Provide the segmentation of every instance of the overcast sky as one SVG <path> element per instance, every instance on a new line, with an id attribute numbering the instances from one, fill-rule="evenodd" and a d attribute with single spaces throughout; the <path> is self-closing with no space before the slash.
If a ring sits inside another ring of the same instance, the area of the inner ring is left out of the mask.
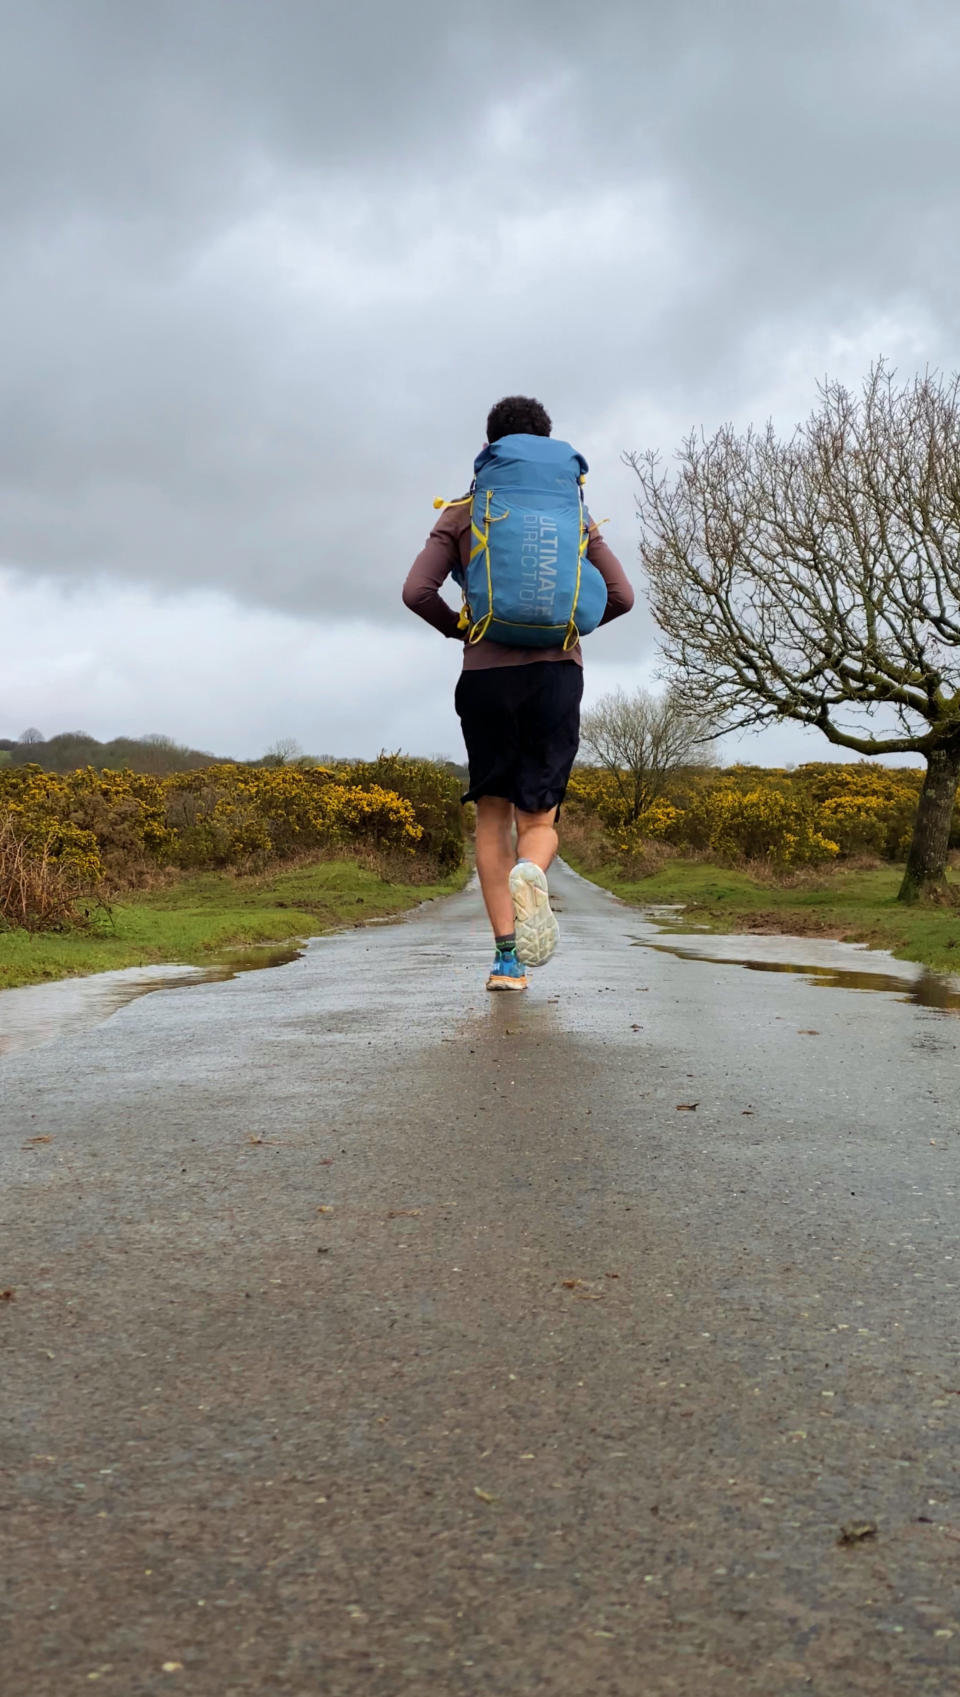
<path id="1" fill-rule="evenodd" d="M 433 521 L 432 497 L 463 492 L 491 402 L 504 393 L 534 393 L 590 462 L 589 503 L 632 576 L 638 535 L 624 450 L 673 449 L 689 426 L 774 417 L 786 428 L 810 409 L 824 373 L 855 382 L 880 353 L 906 374 L 926 365 L 959 366 L 960 11 L 953 0 L 612 0 L 408 1 L 372 0 L 0 0 L 0 633 L 0 735 L 82 728 L 102 737 L 160 731 L 199 746 L 248 757 L 289 736 L 314 753 L 460 752 L 452 701 L 458 651 L 402 609 L 399 585 Z M 636 613 L 588 641 L 588 696 L 654 677 L 657 637 L 640 594 Z M 831 752 L 816 736 L 787 729 L 727 746 L 728 758 L 818 758 Z"/>

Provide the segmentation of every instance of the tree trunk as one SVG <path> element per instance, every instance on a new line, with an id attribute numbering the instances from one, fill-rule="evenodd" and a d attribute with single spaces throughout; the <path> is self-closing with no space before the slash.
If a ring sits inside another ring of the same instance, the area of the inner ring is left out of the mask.
<path id="1" fill-rule="evenodd" d="M 960 775 L 960 749 L 940 748 L 927 755 L 927 771 L 920 797 L 904 878 L 898 896 L 899 901 L 912 902 L 926 897 L 941 900 L 957 900 L 957 892 L 952 893 L 946 879 L 946 867 L 949 838 Z"/>
<path id="2" fill-rule="evenodd" d="M 635 825 L 651 801 L 650 786 L 643 773 L 633 772 L 632 789 L 633 793 L 631 807 L 630 822 Z"/>

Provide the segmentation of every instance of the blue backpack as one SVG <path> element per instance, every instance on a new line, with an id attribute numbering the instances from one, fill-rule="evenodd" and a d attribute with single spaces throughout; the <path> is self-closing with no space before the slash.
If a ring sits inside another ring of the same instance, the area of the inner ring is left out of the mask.
<path id="1" fill-rule="evenodd" d="M 475 477 L 470 494 L 472 547 L 468 566 L 452 573 L 464 596 L 459 625 L 468 631 L 467 643 L 474 644 L 486 637 L 509 646 L 570 648 L 598 626 L 606 607 L 608 589 L 600 573 L 586 558 L 589 536 L 582 496 L 587 461 L 566 442 L 536 435 L 511 434 L 484 448 L 474 462 Z M 459 504 L 436 501 L 435 507 Z"/>

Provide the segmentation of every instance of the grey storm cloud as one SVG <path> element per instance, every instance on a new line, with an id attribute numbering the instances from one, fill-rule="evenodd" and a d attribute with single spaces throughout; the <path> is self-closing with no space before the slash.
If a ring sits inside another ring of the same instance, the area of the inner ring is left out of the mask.
<path id="1" fill-rule="evenodd" d="M 957 365 L 957 99 L 960 21 L 954 4 L 682 0 L 671 5 L 608 0 L 589 10 L 568 0 L 332 5 L 320 0 L 169 0 L 157 7 L 112 0 L 0 4 L 0 326 L 5 387 L 0 434 L 0 565 L 61 580 L 112 577 L 162 588 L 220 587 L 249 602 L 306 614 L 401 621 L 396 585 L 431 523 L 431 496 L 462 491 L 490 402 L 506 391 L 535 391 L 591 459 L 599 501 L 630 502 L 619 450 L 674 443 L 658 434 L 727 416 L 749 400 L 764 346 L 823 347 L 826 327 L 855 339 L 864 323 L 918 322 L 937 359 Z"/>

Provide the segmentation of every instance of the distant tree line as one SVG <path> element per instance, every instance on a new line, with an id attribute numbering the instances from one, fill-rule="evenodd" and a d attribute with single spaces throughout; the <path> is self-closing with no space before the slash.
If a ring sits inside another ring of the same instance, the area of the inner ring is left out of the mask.
<path id="1" fill-rule="evenodd" d="M 120 737 L 104 742 L 82 731 L 67 731 L 46 739 L 38 729 L 30 728 L 16 740 L 0 738 L 0 766 L 33 764 L 48 772 L 64 773 L 88 767 L 98 770 L 128 770 L 139 773 L 161 776 L 208 767 L 225 762 L 227 758 L 178 744 L 171 738 L 157 734 L 137 738 Z"/>
<path id="2" fill-rule="evenodd" d="M 47 739 L 37 727 L 30 727 L 16 739 L 0 738 L 0 767 L 33 764 L 47 772 L 67 773 L 88 768 L 98 771 L 126 771 L 160 777 L 222 765 L 243 765 L 268 768 L 297 767 L 305 770 L 320 767 L 339 767 L 357 762 L 344 756 L 306 754 L 292 738 L 280 738 L 259 758 L 244 762 L 180 744 L 160 733 L 139 737 L 120 737 L 103 742 L 83 731 L 63 732 Z M 431 763 L 467 784 L 467 768 L 442 755 L 432 756 Z"/>

